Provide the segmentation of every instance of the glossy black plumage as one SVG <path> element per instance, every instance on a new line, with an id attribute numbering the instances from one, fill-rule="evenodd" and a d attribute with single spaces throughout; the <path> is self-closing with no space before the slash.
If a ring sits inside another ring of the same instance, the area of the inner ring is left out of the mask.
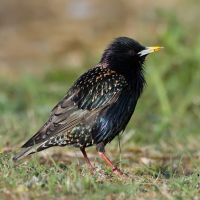
<path id="1" fill-rule="evenodd" d="M 147 52 L 143 55 L 138 53 L 146 51 L 144 47 L 134 40 L 126 37 L 121 37 L 114 40 L 105 50 L 99 64 L 94 67 L 82 75 L 69 90 L 63 99 L 54 107 L 48 120 L 35 135 L 22 146 L 23 151 L 13 158 L 14 162 L 30 154 L 35 152 L 35 148 L 39 151 L 54 146 L 59 146 L 72 145 L 83 149 L 89 146 L 101 144 L 104 147 L 107 143 L 112 141 L 120 132 L 124 130 L 132 115 L 138 100 L 143 90 L 143 88 L 146 82 L 143 73 L 143 65 Z"/>

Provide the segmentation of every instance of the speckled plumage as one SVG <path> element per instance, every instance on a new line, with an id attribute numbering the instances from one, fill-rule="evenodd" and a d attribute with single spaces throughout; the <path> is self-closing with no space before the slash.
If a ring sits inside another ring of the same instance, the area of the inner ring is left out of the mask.
<path id="1" fill-rule="evenodd" d="M 40 151 L 53 146 L 60 146 L 71 145 L 82 149 L 96 144 L 97 146 L 100 144 L 104 147 L 107 143 L 112 141 L 120 132 L 124 130 L 130 119 L 134 111 L 137 101 L 143 90 L 143 88 L 146 82 L 143 73 L 143 65 L 146 55 L 140 57 L 138 53 L 146 49 L 142 46 L 139 43 L 132 39 L 124 37 L 121 37 L 114 40 L 106 49 L 98 65 L 97 65 L 82 75 L 69 90 L 62 100 L 54 107 L 48 120 L 35 135 L 21 147 L 26 149 L 13 158 L 16 161 L 36 151 L 34 150 Z"/>

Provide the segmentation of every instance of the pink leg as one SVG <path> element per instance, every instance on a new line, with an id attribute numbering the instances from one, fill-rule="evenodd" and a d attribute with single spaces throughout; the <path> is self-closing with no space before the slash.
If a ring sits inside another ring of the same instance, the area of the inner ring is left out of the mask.
<path id="1" fill-rule="evenodd" d="M 118 171 L 118 170 L 113 164 L 106 156 L 103 152 L 98 152 L 101 157 L 107 162 L 110 167 L 112 167 L 112 169 L 115 175 L 119 175 L 120 177 L 125 178 L 125 175 L 124 175 Z"/>
<path id="2" fill-rule="evenodd" d="M 80 148 L 81 152 L 82 152 L 85 159 L 88 165 L 88 168 L 93 171 L 95 171 L 95 170 L 91 163 L 90 162 L 85 150 L 85 148 Z"/>

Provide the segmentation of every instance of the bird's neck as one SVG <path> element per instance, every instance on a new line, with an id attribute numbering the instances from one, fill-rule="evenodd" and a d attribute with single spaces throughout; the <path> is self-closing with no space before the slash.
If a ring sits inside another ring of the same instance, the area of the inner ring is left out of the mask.
<path id="1" fill-rule="evenodd" d="M 144 69 L 142 65 L 135 68 L 124 66 L 125 67 L 117 65 L 116 67 L 112 65 L 108 65 L 104 63 L 103 65 L 105 68 L 109 68 L 119 74 L 123 76 L 128 84 L 130 88 L 137 97 L 138 99 L 141 94 L 146 83 L 144 75 Z M 111 66 L 113 67 L 110 67 Z"/>
<path id="2" fill-rule="evenodd" d="M 136 71 L 138 72 L 133 72 L 128 75 L 127 76 L 128 81 L 130 85 L 137 95 L 138 99 L 139 98 L 146 84 L 146 81 L 143 73 L 145 72 L 143 71 Z"/>

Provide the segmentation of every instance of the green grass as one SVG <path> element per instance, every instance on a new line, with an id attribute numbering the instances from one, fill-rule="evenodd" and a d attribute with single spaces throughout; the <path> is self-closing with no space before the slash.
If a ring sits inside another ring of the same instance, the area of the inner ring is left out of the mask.
<path id="1" fill-rule="evenodd" d="M 76 79 L 88 68 L 84 67 L 79 70 L 66 70 L 57 66 L 53 69 L 47 71 L 39 78 L 26 72 L 19 74 L 19 81 L 9 82 L 5 78 L 0 80 L 1 91 L 0 96 L 0 178 L 0 199 L 55 199 L 55 196 L 59 199 L 139 199 L 199 199 L 199 189 L 199 166 L 200 116 L 200 95 L 199 90 L 200 78 L 200 37 L 197 30 L 196 24 L 191 24 L 186 28 L 172 12 L 157 11 L 157 17 L 165 24 L 159 32 L 156 43 L 165 46 L 164 50 L 147 57 L 146 68 L 146 78 L 148 85 L 139 101 L 134 114 L 124 134 L 120 137 L 121 149 L 121 155 L 117 138 L 105 148 L 107 153 L 117 165 L 128 176 L 124 180 L 112 175 L 111 171 L 97 155 L 93 147 L 87 150 L 97 170 L 104 170 L 106 175 L 90 174 L 81 156 L 75 154 L 73 149 L 69 147 L 52 149 L 44 154 L 40 153 L 35 156 L 30 157 L 17 164 L 13 164 L 11 159 L 22 144 L 35 133 L 48 117 L 52 108 L 65 94 Z M 84 62 L 84 66 L 92 66 L 96 63 Z"/>
<path id="2" fill-rule="evenodd" d="M 123 199 L 139 197 L 142 198 L 146 198 L 150 197 L 156 199 L 186 199 L 197 196 L 199 192 L 198 188 L 198 184 L 200 180 L 199 174 L 196 172 L 187 175 L 173 170 L 172 164 L 164 168 L 165 172 L 162 171 L 162 167 L 157 164 L 149 166 L 139 166 L 134 169 L 130 169 L 126 168 L 127 178 L 124 180 L 112 175 L 109 171 L 103 177 L 97 174 L 91 175 L 86 168 L 73 162 L 70 164 L 66 165 L 59 163 L 55 163 L 51 157 L 52 163 L 50 164 L 46 164 L 40 165 L 39 156 L 26 163 L 18 165 L 14 165 L 8 155 L 2 155 L 0 161 L 0 170 L 3 171 L 3 175 L 1 179 L 1 188 L 2 199 L 25 198 L 32 199 L 30 198 L 45 199 L 49 197 L 53 199 L 56 196 L 61 198 L 66 197 L 74 199 L 113 199 L 118 197 Z M 179 159 L 178 168 L 182 165 L 182 159 Z"/>

